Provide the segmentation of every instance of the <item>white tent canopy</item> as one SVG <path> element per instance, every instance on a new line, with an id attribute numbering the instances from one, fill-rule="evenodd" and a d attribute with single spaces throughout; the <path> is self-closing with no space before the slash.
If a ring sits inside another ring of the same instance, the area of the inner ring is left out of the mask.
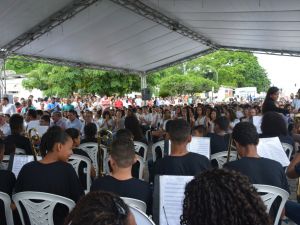
<path id="1" fill-rule="evenodd" d="M 0 48 L 3 56 L 14 54 L 24 55 L 53 62 L 104 69 L 114 69 L 127 72 L 146 73 L 222 48 L 257 51 L 277 54 L 300 55 L 300 0 L 258 0 L 254 1 L 242 0 L 102 0 L 0 0 Z"/>

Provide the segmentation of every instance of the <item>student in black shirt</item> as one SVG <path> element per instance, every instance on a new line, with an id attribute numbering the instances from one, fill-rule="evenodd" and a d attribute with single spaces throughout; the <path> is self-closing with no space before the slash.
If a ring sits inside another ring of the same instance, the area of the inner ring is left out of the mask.
<path id="1" fill-rule="evenodd" d="M 87 152 L 86 152 L 81 149 L 77 148 L 80 144 L 80 133 L 78 130 L 78 129 L 73 128 L 69 128 L 64 131 L 72 138 L 73 142 L 73 146 L 72 147 L 73 153 L 79 155 L 84 156 L 88 158 L 92 161 Z M 84 171 L 87 167 L 86 163 L 82 162 L 79 165 L 79 178 L 83 188 L 85 189 L 87 188 L 86 177 L 86 173 L 84 173 Z M 96 174 L 95 167 L 94 169 L 93 164 L 91 168 L 91 172 L 90 176 L 93 178 L 95 178 Z"/>
<path id="2" fill-rule="evenodd" d="M 237 171 L 247 176 L 252 184 L 261 184 L 274 186 L 285 190 L 289 193 L 289 188 L 286 176 L 282 166 L 279 162 L 269 159 L 260 157 L 257 152 L 257 147 L 259 140 L 259 136 L 254 125 L 248 122 L 242 122 L 237 124 L 233 130 L 232 137 L 235 142 L 237 149 L 238 153 L 241 158 L 240 160 L 230 162 L 224 165 L 224 167 L 233 170 Z M 274 208 L 272 208 L 270 213 L 272 217 L 274 217 L 276 209 L 279 203 L 275 202 L 274 204 Z"/>
<path id="3" fill-rule="evenodd" d="M 280 108 L 276 106 L 275 102 L 278 100 L 279 96 L 279 89 L 276 87 L 270 87 L 267 92 L 264 102 L 262 106 L 262 113 L 264 114 L 270 111 L 273 111 L 284 114 L 284 115 L 289 114 L 289 111 L 286 109 Z"/>
<path id="4" fill-rule="evenodd" d="M 229 120 L 224 116 L 218 117 L 215 121 L 214 133 L 209 133 L 208 132 L 207 137 L 210 137 L 210 144 L 211 154 L 213 154 L 218 153 L 223 151 L 227 151 L 230 138 L 230 136 L 227 132 L 229 127 Z"/>
<path id="5" fill-rule="evenodd" d="M 95 137 L 97 133 L 97 128 L 96 124 L 91 122 L 91 123 L 86 124 L 84 127 L 84 139 L 80 142 L 83 143 L 87 143 L 92 142 L 97 143 L 97 138 Z"/>
<path id="6" fill-rule="evenodd" d="M 177 119 L 170 122 L 167 136 L 168 135 L 171 141 L 171 154 L 155 162 L 154 167 L 154 176 L 150 178 L 152 182 L 155 175 L 189 175 L 193 176 L 210 168 L 210 161 L 204 156 L 196 153 L 188 152 L 186 147 L 191 140 L 191 129 L 189 124 L 185 120 L 181 119 Z"/>
<path id="7" fill-rule="evenodd" d="M 44 192 L 62 196 L 71 199 L 76 202 L 77 202 L 84 193 L 76 173 L 72 166 L 67 163 L 69 156 L 73 153 L 72 148 L 73 142 L 70 136 L 65 133 L 62 129 L 55 127 L 51 127 L 44 135 L 42 139 L 44 139 L 41 144 L 41 149 L 47 149 L 47 155 L 40 161 L 34 161 L 24 165 L 19 174 L 16 183 L 15 192 L 31 191 Z M 63 224 L 64 218 L 68 212 L 66 208 L 60 205 L 54 208 L 54 224 L 57 225 Z"/>
<path id="8" fill-rule="evenodd" d="M 150 214 L 151 212 L 151 207 L 152 193 L 149 184 L 133 177 L 131 172 L 132 166 L 136 162 L 135 155 L 135 150 L 134 146 L 133 141 L 125 138 L 113 140 L 112 147 L 110 154 L 110 164 L 112 168 L 111 176 L 100 177 L 94 181 L 91 187 L 91 191 L 95 191 L 99 190 L 112 192 L 119 195 L 119 196 L 132 198 L 140 200 L 146 203 L 147 207 L 147 213 Z"/>
<path id="9" fill-rule="evenodd" d="M 0 192 L 3 192 L 7 194 L 11 197 L 13 189 L 15 185 L 16 180 L 15 176 L 11 171 L 5 170 L 0 168 Z M 2 201 L 0 199 L 0 225 L 6 225 L 5 220 L 4 206 Z M 2 161 L 4 154 L 4 144 L 1 138 L 0 141 L 0 165 Z"/>
<path id="10" fill-rule="evenodd" d="M 16 148 L 20 148 L 25 150 L 27 156 L 28 155 L 33 155 L 33 152 L 31 143 L 29 139 L 21 135 L 21 134 L 24 130 L 24 125 L 23 127 L 24 121 L 24 120 L 22 116 L 18 114 L 15 114 L 10 117 L 9 122 L 10 127 L 11 131 L 11 135 L 9 135 L 5 138 L 4 142 L 8 144 L 14 144 Z M 5 154 L 9 155 L 12 152 L 9 152 L 5 151 Z"/>

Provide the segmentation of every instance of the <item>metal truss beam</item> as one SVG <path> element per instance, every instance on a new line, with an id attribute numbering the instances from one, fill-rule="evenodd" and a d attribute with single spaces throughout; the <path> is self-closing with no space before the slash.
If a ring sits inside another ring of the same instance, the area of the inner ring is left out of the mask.
<path id="1" fill-rule="evenodd" d="M 236 46 L 221 46 L 220 48 L 224 50 L 231 51 L 249 51 L 258 54 L 265 54 L 272 55 L 283 56 L 287 56 L 300 57 L 300 51 L 296 51 L 282 50 L 266 49 L 254 48 L 234 47 Z"/>
<path id="2" fill-rule="evenodd" d="M 0 51 L 4 51 L 9 52 L 9 53 L 14 52 L 27 45 L 38 38 L 47 33 L 67 20 L 73 17 L 77 14 L 91 5 L 95 3 L 100 0 L 75 0 L 70 3 L 63 8 L 56 12 L 46 19 L 29 30 L 13 40 L 4 46 L 0 47 Z"/>
<path id="3" fill-rule="evenodd" d="M 16 56 L 22 56 L 21 58 L 17 58 L 17 60 L 20 60 L 29 62 L 46 63 L 55 65 L 66 66 L 81 68 L 85 68 L 92 69 L 110 71 L 114 71 L 126 74 L 131 74 L 140 75 L 144 73 L 141 71 L 133 70 L 125 68 L 107 66 L 105 65 L 92 64 L 66 60 L 53 58 L 49 58 L 45 57 L 28 55 L 22 54 L 12 54 L 11 57 Z"/>
<path id="4" fill-rule="evenodd" d="M 138 14 L 163 26 L 171 30 L 189 38 L 211 48 L 215 48 L 216 49 L 218 48 L 218 44 L 214 42 L 195 31 L 194 31 L 186 26 L 173 19 L 154 9 L 145 4 L 138 0 L 109 0 L 111 1 Z"/>
<path id="5" fill-rule="evenodd" d="M 177 65 L 181 63 L 195 59 L 200 57 L 211 53 L 217 50 L 215 49 L 210 48 L 210 49 L 205 50 L 192 55 L 186 57 L 175 61 L 170 63 L 165 64 L 161 66 L 146 71 L 146 74 L 152 73 L 166 68 Z"/>

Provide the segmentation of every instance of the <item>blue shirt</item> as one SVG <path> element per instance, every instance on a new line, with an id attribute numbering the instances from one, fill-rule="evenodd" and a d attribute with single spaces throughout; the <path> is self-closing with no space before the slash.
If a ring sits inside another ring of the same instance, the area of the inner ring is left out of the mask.
<path id="1" fill-rule="evenodd" d="M 60 110 L 60 104 L 56 102 L 54 103 L 49 103 L 47 106 L 47 110 L 53 110 L 51 111 L 55 112 Z"/>

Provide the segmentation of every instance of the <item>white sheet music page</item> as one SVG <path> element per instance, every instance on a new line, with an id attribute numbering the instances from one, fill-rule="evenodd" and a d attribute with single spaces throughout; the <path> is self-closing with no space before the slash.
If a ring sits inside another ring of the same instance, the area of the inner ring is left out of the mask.
<path id="1" fill-rule="evenodd" d="M 262 116 L 254 116 L 252 117 L 253 121 L 253 125 L 255 126 L 258 133 L 258 134 L 262 134 L 261 127 L 262 120 Z"/>
<path id="2" fill-rule="evenodd" d="M 190 152 L 192 152 L 206 156 L 209 160 L 211 155 L 210 148 L 210 138 L 206 137 L 192 137 L 192 138 L 191 142 L 187 145 L 187 150 Z M 169 156 L 171 153 L 171 141 L 169 141 Z"/>
<path id="3" fill-rule="evenodd" d="M 210 158 L 210 138 L 206 137 L 192 137 L 192 141 L 187 145 L 187 150 L 190 152 L 192 152 L 200 154 L 206 156 L 209 160 Z"/>
<path id="4" fill-rule="evenodd" d="M 164 175 L 159 177 L 160 182 L 160 194 L 159 192 L 160 199 L 159 210 L 160 214 L 159 217 L 160 225 L 180 225 L 180 217 L 182 214 L 182 208 L 184 196 L 184 192 L 186 184 L 193 179 L 193 176 L 170 176 Z"/>
<path id="5" fill-rule="evenodd" d="M 23 166 L 28 163 L 32 161 L 34 161 L 34 156 L 30 155 L 16 155 L 15 154 L 12 168 L 12 172 L 16 175 L 14 176 L 18 177 L 18 175 Z"/>
<path id="6" fill-rule="evenodd" d="M 273 137 L 271 138 L 260 138 L 259 141 L 257 148 L 258 155 L 262 157 L 271 159 L 276 161 L 282 164 L 283 167 L 289 166 L 290 162 L 284 150 L 278 137 Z"/>

